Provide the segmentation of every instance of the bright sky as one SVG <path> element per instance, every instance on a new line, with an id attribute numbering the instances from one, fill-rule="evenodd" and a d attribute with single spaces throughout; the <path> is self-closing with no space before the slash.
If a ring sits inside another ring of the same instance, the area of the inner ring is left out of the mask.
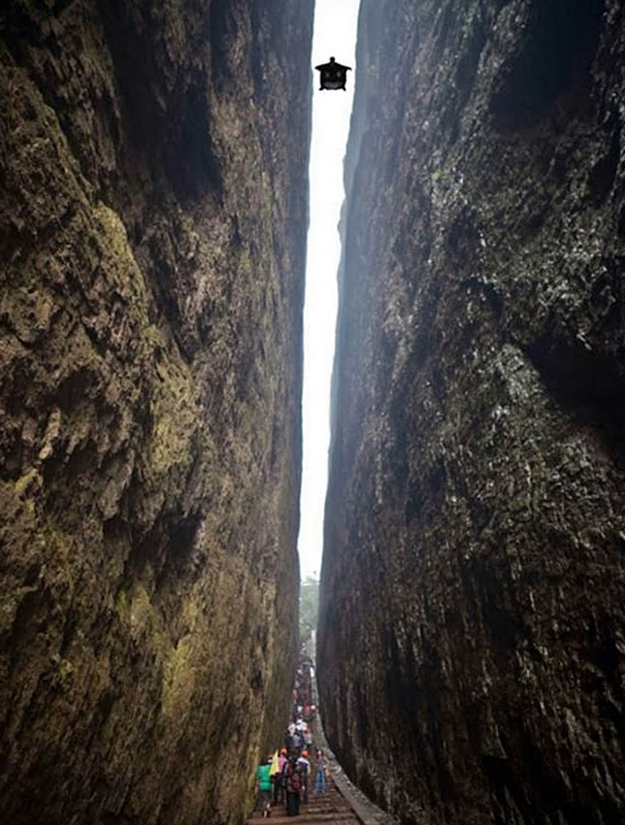
<path id="1" fill-rule="evenodd" d="M 347 90 L 319 91 L 319 72 L 314 72 L 313 111 L 310 173 L 310 223 L 308 240 L 304 326 L 303 451 L 303 467 L 300 534 L 298 543 L 302 579 L 319 574 L 323 544 L 323 520 L 328 468 L 328 453 L 330 438 L 330 386 L 334 352 L 337 303 L 337 275 L 340 256 L 340 242 L 337 228 L 344 196 L 343 179 L 343 164 L 354 90 L 356 30 L 359 0 L 316 0 L 313 45 L 313 66 L 328 62 L 332 55 L 338 62 L 353 67 L 348 73 Z"/>

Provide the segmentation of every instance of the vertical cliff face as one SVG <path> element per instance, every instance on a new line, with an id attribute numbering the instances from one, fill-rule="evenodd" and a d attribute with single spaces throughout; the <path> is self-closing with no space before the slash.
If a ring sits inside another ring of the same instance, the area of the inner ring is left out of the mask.
<path id="1" fill-rule="evenodd" d="M 298 577 L 296 553 L 300 451 L 301 313 L 307 208 L 312 2 L 221 0 L 125 0 L 53 2 L 10 0 L 0 10 L 0 245 L 2 292 L 0 318 L 0 821 L 14 823 L 142 822 L 162 824 L 236 821 L 242 816 L 254 762 L 287 706 L 295 648 Z M 224 771 L 223 756 L 237 769 Z"/>
<path id="2" fill-rule="evenodd" d="M 321 699 L 328 738 L 353 778 L 408 823 L 517 823 L 621 823 L 625 809 L 625 629 L 624 625 L 625 471 L 622 419 L 625 394 L 625 325 L 623 283 L 625 256 L 624 104 L 625 8 L 619 0 L 545 3 L 531 0 L 364 1 L 360 17 L 355 107 L 346 168 L 348 195 L 343 224 L 344 256 L 340 278 L 341 299 L 318 658 Z"/>

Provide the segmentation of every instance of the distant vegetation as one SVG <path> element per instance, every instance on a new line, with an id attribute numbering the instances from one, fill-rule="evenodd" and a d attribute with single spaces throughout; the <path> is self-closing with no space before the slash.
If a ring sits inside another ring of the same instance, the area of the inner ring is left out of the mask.
<path id="1" fill-rule="evenodd" d="M 299 621 L 300 639 L 300 643 L 304 643 L 308 641 L 317 624 L 318 607 L 319 581 L 312 576 L 308 576 L 301 582 L 300 589 L 300 617 Z"/>

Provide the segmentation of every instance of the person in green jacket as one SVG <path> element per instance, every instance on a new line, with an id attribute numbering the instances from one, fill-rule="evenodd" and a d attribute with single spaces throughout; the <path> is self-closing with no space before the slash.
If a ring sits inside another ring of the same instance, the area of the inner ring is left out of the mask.
<path id="1" fill-rule="evenodd" d="M 259 765 L 256 772 L 256 783 L 258 798 L 258 809 L 262 814 L 263 817 L 269 817 L 271 813 L 271 802 L 272 786 L 270 773 L 273 758 L 270 754 L 266 761 Z"/>

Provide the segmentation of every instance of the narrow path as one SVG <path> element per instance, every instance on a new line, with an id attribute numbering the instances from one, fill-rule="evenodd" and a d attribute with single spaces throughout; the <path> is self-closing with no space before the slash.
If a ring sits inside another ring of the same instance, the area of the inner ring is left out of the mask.
<path id="1" fill-rule="evenodd" d="M 341 825 L 348 825 L 352 823 L 360 825 L 360 821 L 350 804 L 340 792 L 330 776 L 328 782 L 328 793 L 324 795 L 314 796 L 310 793 L 308 804 L 301 803 L 298 817 L 287 817 L 285 805 L 280 805 L 273 808 L 269 820 L 270 825 L 295 825 L 305 825 L 305 823 L 341 823 Z M 267 825 L 268 820 L 255 813 L 254 818 L 248 819 L 248 825 Z"/>
<path id="2" fill-rule="evenodd" d="M 313 635 L 308 648 L 301 655 L 293 692 L 293 723 L 301 715 L 309 727 L 307 733 L 313 737 L 307 740 L 304 755 L 308 754 L 310 765 L 308 803 L 304 802 L 302 793 L 299 814 L 295 817 L 287 817 L 285 804 L 274 806 L 269 817 L 270 823 L 257 810 L 248 821 L 248 825 L 277 825 L 305 825 L 317 823 L 348 825 L 400 825 L 397 821 L 380 809 L 350 782 L 329 747 L 324 734 L 318 707 L 318 694 L 313 664 L 315 652 Z M 316 771 L 315 756 L 318 748 L 322 750 L 327 764 L 327 794 L 314 796 L 312 792 Z"/>

